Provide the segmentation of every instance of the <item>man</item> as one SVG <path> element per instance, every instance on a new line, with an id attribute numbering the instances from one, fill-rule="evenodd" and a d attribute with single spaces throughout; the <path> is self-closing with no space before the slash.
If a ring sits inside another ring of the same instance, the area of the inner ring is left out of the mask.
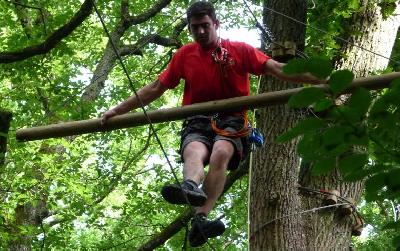
<path id="1" fill-rule="evenodd" d="M 140 89 L 137 94 L 145 105 L 160 97 L 166 90 L 175 88 L 179 83 L 181 78 L 185 80 L 183 105 L 249 95 L 249 73 L 257 75 L 268 74 L 286 81 L 314 83 L 323 83 L 308 74 L 287 75 L 282 72 L 283 64 L 275 61 L 256 49 L 244 43 L 230 41 L 218 38 L 217 31 L 219 24 L 213 5 L 208 2 L 200 1 L 193 4 L 187 9 L 187 18 L 189 31 L 195 41 L 184 46 L 176 52 L 166 70 L 160 75 L 156 81 Z M 205 243 L 207 239 L 221 235 L 226 228 L 220 220 L 209 221 L 206 217 L 213 207 L 223 190 L 226 178 L 226 170 L 236 169 L 246 149 L 241 132 L 247 128 L 246 119 L 246 109 L 234 112 L 218 114 L 217 118 L 211 114 L 190 117 L 185 121 L 181 137 L 181 155 L 184 163 L 183 172 L 184 180 L 182 184 L 165 185 L 161 192 L 164 199 L 173 204 L 189 204 L 196 207 L 196 214 L 193 219 L 189 239 L 191 246 L 199 246 Z M 117 106 L 104 113 L 102 120 L 104 124 L 110 117 L 125 113 L 140 106 L 138 99 L 133 95 Z M 204 168 L 208 163 L 209 170 L 205 178 Z M 201 183 L 203 189 L 198 187 Z"/>

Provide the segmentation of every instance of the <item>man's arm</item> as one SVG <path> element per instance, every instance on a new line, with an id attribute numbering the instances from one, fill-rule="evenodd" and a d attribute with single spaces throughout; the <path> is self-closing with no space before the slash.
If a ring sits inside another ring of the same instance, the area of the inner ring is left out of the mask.
<path id="1" fill-rule="evenodd" d="M 159 98 L 167 89 L 158 79 L 156 81 L 141 88 L 137 93 L 140 99 L 143 103 L 144 106 Z M 109 110 L 102 115 L 102 119 L 101 123 L 104 124 L 106 123 L 108 119 L 114 116 L 126 113 L 141 106 L 141 102 L 137 99 L 136 95 L 133 95 L 115 107 Z"/>
<path id="2" fill-rule="evenodd" d="M 297 83 L 321 84 L 325 84 L 328 82 L 325 80 L 321 80 L 308 73 L 298 74 L 288 75 L 283 72 L 283 68 L 286 64 L 278 62 L 272 59 L 269 59 L 265 64 L 265 74 L 267 75 L 271 75 L 284 81 L 292 82 Z"/>

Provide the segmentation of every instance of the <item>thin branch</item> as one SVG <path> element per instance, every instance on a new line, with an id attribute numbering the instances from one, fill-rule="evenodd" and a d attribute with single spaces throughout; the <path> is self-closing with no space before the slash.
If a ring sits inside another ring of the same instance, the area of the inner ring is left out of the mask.
<path id="1" fill-rule="evenodd" d="M 132 16 L 128 17 L 125 21 L 125 25 L 127 28 L 133 25 L 134 25 L 146 22 L 148 20 L 152 17 L 153 17 L 169 4 L 172 0 L 161 0 L 154 4 L 152 8 L 148 9 L 148 11 L 137 16 Z"/>
<path id="2" fill-rule="evenodd" d="M 142 51 L 141 53 L 141 48 L 150 43 L 152 43 L 163 46 L 168 47 L 174 47 L 178 48 L 182 46 L 182 44 L 175 38 L 167 38 L 163 37 L 158 34 L 150 34 L 152 35 L 147 35 L 141 38 L 136 44 L 132 45 L 126 45 L 120 48 L 120 54 L 121 56 L 134 55 L 143 55 Z"/>

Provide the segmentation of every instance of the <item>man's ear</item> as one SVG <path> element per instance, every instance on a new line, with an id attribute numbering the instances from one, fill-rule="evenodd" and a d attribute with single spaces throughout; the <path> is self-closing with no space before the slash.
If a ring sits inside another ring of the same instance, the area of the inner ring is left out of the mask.
<path id="1" fill-rule="evenodd" d="M 216 29 L 218 29 L 220 25 L 220 21 L 218 19 L 214 21 L 215 30 Z"/>

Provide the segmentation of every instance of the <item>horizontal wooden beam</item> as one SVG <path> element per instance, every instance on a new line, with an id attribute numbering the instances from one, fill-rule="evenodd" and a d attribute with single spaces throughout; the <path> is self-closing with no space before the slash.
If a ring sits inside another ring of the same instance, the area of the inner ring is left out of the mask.
<path id="1" fill-rule="evenodd" d="M 28 141 L 84 134 L 88 133 L 109 131 L 117 129 L 139 126 L 151 123 L 157 123 L 183 119 L 189 116 L 206 113 L 210 114 L 218 112 L 237 110 L 243 107 L 251 109 L 281 104 L 286 103 L 291 96 L 301 91 L 305 87 L 273 92 L 244 97 L 239 97 L 222 100 L 208 102 L 173 108 L 156 110 L 147 112 L 148 119 L 143 112 L 132 113 L 116 116 L 108 120 L 107 125 L 101 125 L 101 118 L 69 122 L 29 128 L 18 129 L 16 133 L 17 140 L 22 141 Z M 374 76 L 354 79 L 351 87 L 346 90 L 347 94 L 357 87 L 363 87 L 369 89 L 381 89 L 389 86 L 390 82 L 395 79 L 400 77 L 400 72 L 395 72 L 378 76 Z M 328 86 L 324 85 L 316 85 L 315 87 L 328 91 Z"/>

